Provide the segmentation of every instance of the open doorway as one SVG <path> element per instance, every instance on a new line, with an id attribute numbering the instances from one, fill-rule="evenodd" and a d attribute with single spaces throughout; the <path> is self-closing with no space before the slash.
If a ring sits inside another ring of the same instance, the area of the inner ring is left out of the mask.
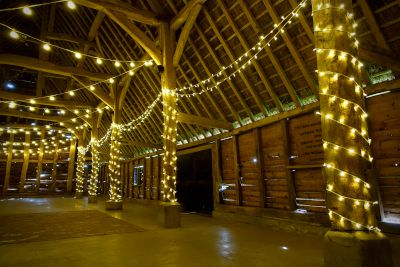
<path id="1" fill-rule="evenodd" d="M 212 159 L 211 150 L 208 149 L 198 152 L 179 156 L 177 163 L 178 168 L 177 175 L 177 197 L 179 202 L 182 206 L 183 211 L 188 212 L 196 212 L 210 214 L 213 209 L 213 190 L 212 167 Z"/>

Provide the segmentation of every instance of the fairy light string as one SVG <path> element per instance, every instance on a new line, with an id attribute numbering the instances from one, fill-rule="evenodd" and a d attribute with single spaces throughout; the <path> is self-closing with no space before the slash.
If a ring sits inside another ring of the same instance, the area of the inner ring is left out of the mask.
<path id="1" fill-rule="evenodd" d="M 372 162 L 370 146 L 371 140 L 368 135 L 367 114 L 364 107 L 364 100 L 365 92 L 359 81 L 364 64 L 355 56 L 347 51 L 318 47 L 314 49 L 317 56 L 318 62 L 323 61 L 324 70 L 315 70 L 319 75 L 321 103 L 325 103 L 329 109 L 316 113 L 321 116 L 323 124 L 328 124 L 332 127 L 339 127 L 337 134 L 345 134 L 348 130 L 348 140 L 345 145 L 338 144 L 330 138 L 337 137 L 325 134 L 322 140 L 326 161 L 333 161 L 324 163 L 325 170 L 328 174 L 327 195 L 333 205 L 328 207 L 329 215 L 335 227 L 357 230 L 380 231 L 374 224 L 374 219 L 366 219 L 361 216 L 354 216 L 358 219 L 350 218 L 341 211 L 342 207 L 349 207 L 343 203 L 352 204 L 353 209 L 357 214 L 362 213 L 370 214 L 371 207 L 379 203 L 371 198 L 371 185 L 361 176 L 363 165 L 354 167 L 360 174 L 355 174 L 350 171 L 344 169 L 347 163 L 345 159 L 336 160 L 337 157 L 360 157 L 361 161 Z M 322 16 L 319 12 L 329 10 L 333 12 L 345 12 L 337 16 L 343 16 L 347 22 L 342 25 L 329 25 L 325 27 L 318 25 L 318 20 L 314 17 L 314 30 L 317 35 L 316 39 L 323 36 L 323 41 L 327 38 L 325 34 L 341 36 L 346 33 L 348 39 L 352 44 L 355 52 L 359 44 L 355 32 L 357 25 L 354 21 L 354 15 L 346 10 L 345 3 L 337 6 L 327 3 L 318 5 L 313 11 L 314 16 Z M 337 65 L 342 66 L 348 66 L 347 70 L 355 72 L 353 76 L 329 69 Z M 359 195 L 364 197 L 355 197 L 347 192 L 346 188 L 350 188 Z M 354 89 L 351 91 L 339 91 L 342 87 Z M 360 143 L 356 138 L 357 134 L 365 143 Z"/>

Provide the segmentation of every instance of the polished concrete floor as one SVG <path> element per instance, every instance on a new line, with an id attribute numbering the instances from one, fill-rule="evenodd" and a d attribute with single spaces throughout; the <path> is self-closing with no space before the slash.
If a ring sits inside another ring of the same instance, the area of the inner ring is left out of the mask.
<path id="1" fill-rule="evenodd" d="M 13 198 L 15 199 L 0 199 L 0 215 L 72 211 L 97 210 L 144 229 L 144 231 L 64 239 L 57 240 L 0 245 L 0 266 L 142 266 L 244 266 L 271 266 L 276 267 L 291 266 L 302 267 L 323 266 L 323 246 L 322 237 L 308 234 L 297 234 L 276 230 L 263 226 L 238 223 L 192 214 L 182 214 L 182 228 L 176 229 L 162 229 L 157 224 L 157 208 L 152 205 L 140 205 L 136 202 L 126 202 L 122 211 L 105 211 L 103 200 L 96 204 L 88 204 L 86 199 L 76 200 L 72 198 Z"/>

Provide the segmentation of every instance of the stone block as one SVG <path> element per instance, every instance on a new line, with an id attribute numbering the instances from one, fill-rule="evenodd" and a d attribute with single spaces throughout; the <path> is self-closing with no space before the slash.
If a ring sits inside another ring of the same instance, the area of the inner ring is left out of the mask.
<path id="1" fill-rule="evenodd" d="M 109 200 L 105 202 L 106 211 L 107 210 L 122 210 L 123 208 L 123 202 L 121 201 L 113 201 Z"/>
<path id="2" fill-rule="evenodd" d="M 97 203 L 97 196 L 95 195 L 91 196 L 90 194 L 88 197 L 88 203 Z"/>
<path id="3" fill-rule="evenodd" d="M 158 217 L 160 226 L 161 226 L 165 228 L 177 228 L 181 226 L 181 219 L 180 217 L 181 207 L 179 203 L 174 203 L 164 202 L 160 204 Z"/>
<path id="4" fill-rule="evenodd" d="M 389 239 L 383 233 L 367 232 L 363 232 L 361 231 L 353 232 L 328 231 L 324 237 L 324 257 L 325 267 L 392 267 L 392 262 L 391 247 Z"/>

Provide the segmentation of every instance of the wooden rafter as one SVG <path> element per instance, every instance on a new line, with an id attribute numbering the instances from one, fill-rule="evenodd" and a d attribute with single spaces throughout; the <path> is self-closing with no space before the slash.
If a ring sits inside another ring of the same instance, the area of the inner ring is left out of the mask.
<path id="1" fill-rule="evenodd" d="M 90 90 L 90 92 L 112 109 L 114 109 L 114 107 L 113 98 L 106 93 L 102 88 L 98 87 L 94 89 L 96 90 Z M 72 78 L 83 86 L 87 86 L 88 84 L 88 83 L 84 81 L 86 80 L 80 79 L 78 77 L 72 76 Z"/>
<path id="2" fill-rule="evenodd" d="M 160 23 L 156 15 L 151 11 L 138 8 L 128 3 L 116 0 L 76 0 L 75 2 L 80 5 L 81 5 L 98 10 L 103 11 L 106 9 L 112 11 L 118 12 L 122 14 L 126 18 L 142 23 L 151 25 L 156 26 Z"/>
<path id="3" fill-rule="evenodd" d="M 283 39 L 291 54 L 303 75 L 307 83 L 311 90 L 318 99 L 319 95 L 315 80 L 314 79 L 309 71 L 307 66 L 306 65 L 298 52 L 298 50 L 294 45 L 288 33 L 284 32 L 281 31 L 281 35 Z M 278 14 L 272 4 L 270 0 L 263 0 L 264 4 L 266 7 L 274 23 L 278 23 L 281 21 Z"/>
<path id="4" fill-rule="evenodd" d="M 357 3 L 360 7 L 362 12 L 366 19 L 366 21 L 371 31 L 374 36 L 379 47 L 387 50 L 391 50 L 375 18 L 369 6 L 367 1 L 363 0 L 357 0 Z"/>
<path id="5" fill-rule="evenodd" d="M 28 68 L 36 70 L 65 76 L 71 77 L 75 76 L 88 78 L 88 79 L 96 81 L 101 81 L 109 79 L 112 75 L 101 73 L 95 73 L 82 69 L 73 67 L 61 66 L 50 62 L 29 57 L 11 54 L 0 54 L 0 64 L 5 65 L 11 65 Z"/>
<path id="6" fill-rule="evenodd" d="M 204 127 L 211 128 L 218 128 L 222 129 L 229 130 L 233 129 L 232 123 L 206 118 L 180 112 L 177 116 L 179 122 L 184 123 L 200 125 Z"/>
<path id="7" fill-rule="evenodd" d="M 157 65 L 161 65 L 161 53 L 159 48 L 155 44 L 155 42 L 150 39 L 139 27 L 134 24 L 127 18 L 121 13 L 107 10 L 105 12 L 109 17 L 129 34 L 132 38 L 134 40 L 150 55 Z"/>
<path id="8" fill-rule="evenodd" d="M 162 149 L 162 145 L 150 143 L 148 143 L 140 141 L 130 140 L 122 139 L 121 141 L 120 139 L 121 145 L 134 146 L 149 148 L 151 148 Z"/>
<path id="9" fill-rule="evenodd" d="M 203 4 L 207 1 L 205 0 L 191 0 L 186 4 L 184 8 L 182 8 L 179 12 L 170 22 L 171 28 L 172 30 L 176 30 L 184 24 L 188 17 L 190 13 L 194 6 L 195 6 L 198 4 Z"/>
<path id="10" fill-rule="evenodd" d="M 73 118 L 75 118 L 74 117 L 67 115 L 58 116 L 48 115 L 42 115 L 30 112 L 26 112 L 17 110 L 11 110 L 1 109 L 0 111 L 0 115 L 5 116 L 9 116 L 22 118 L 38 120 L 47 121 L 60 122 L 64 122 Z"/>
<path id="11" fill-rule="evenodd" d="M 384 82 L 369 86 L 365 89 L 365 91 L 368 95 L 381 92 L 383 91 L 392 90 L 400 90 L 400 79 L 397 79 L 393 80 Z"/>
<path id="12" fill-rule="evenodd" d="M 70 108 L 94 108 L 90 104 L 86 102 L 72 101 L 60 99 L 56 99 L 55 101 L 52 101 L 46 98 L 40 98 L 35 100 L 35 103 L 41 105 Z M 16 93 L 9 92 L 7 91 L 1 91 L 0 96 L 0 98 L 16 101 L 25 102 L 29 103 L 31 98 L 35 98 L 35 96 Z"/>
<path id="13" fill-rule="evenodd" d="M 46 39 L 51 40 L 65 41 L 74 43 L 79 44 L 86 45 L 90 47 L 93 47 L 95 44 L 92 42 L 90 42 L 85 39 L 74 36 L 69 34 L 52 32 L 53 33 L 47 33 L 46 38 Z"/>
<path id="14" fill-rule="evenodd" d="M 202 5 L 200 4 L 196 4 L 192 9 L 189 14 L 183 28 L 178 40 L 175 50 L 173 58 L 173 62 L 174 66 L 178 65 L 180 59 L 184 49 L 186 42 L 188 39 L 191 30 L 202 7 Z"/>

